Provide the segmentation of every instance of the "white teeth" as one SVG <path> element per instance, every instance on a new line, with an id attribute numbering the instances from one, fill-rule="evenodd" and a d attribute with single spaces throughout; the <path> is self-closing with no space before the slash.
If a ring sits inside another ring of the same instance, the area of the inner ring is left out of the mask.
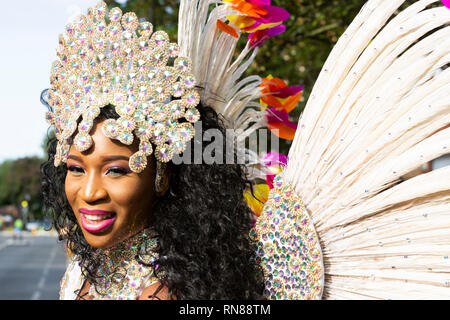
<path id="1" fill-rule="evenodd" d="M 85 218 L 92 221 L 101 221 L 111 217 L 111 215 L 92 215 L 84 214 Z"/>

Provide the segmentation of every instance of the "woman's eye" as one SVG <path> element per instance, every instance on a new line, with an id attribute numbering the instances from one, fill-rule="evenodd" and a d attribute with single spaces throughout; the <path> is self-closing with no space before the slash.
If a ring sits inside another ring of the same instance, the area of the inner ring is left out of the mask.
<path id="1" fill-rule="evenodd" d="M 84 171 L 81 167 L 77 166 L 69 166 L 68 168 L 68 172 L 69 171 L 76 175 L 80 175 L 84 173 Z"/>
<path id="2" fill-rule="evenodd" d="M 123 168 L 117 167 L 112 167 L 114 168 L 109 168 L 106 173 L 106 174 L 116 176 L 124 175 L 129 173 L 129 170 L 127 170 Z"/>

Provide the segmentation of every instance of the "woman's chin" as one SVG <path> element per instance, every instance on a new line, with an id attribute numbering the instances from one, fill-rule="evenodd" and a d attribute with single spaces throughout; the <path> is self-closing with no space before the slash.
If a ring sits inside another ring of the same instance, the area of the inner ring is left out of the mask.
<path id="1" fill-rule="evenodd" d="M 101 249 L 105 249 L 113 246 L 121 241 L 120 237 L 114 235 L 114 234 L 113 230 L 105 230 L 101 232 L 95 233 L 89 231 L 83 228 L 82 227 L 82 232 L 85 239 L 89 245 L 95 248 Z"/>
<path id="2" fill-rule="evenodd" d="M 123 241 L 149 226 L 149 224 L 146 218 L 141 221 L 125 222 L 121 219 L 114 216 L 106 227 L 103 224 L 107 225 L 108 221 L 95 223 L 96 222 L 88 221 L 82 215 L 78 217 L 78 223 L 82 231 L 84 237 L 90 246 L 100 249 L 107 249 Z M 130 227 L 131 224 L 134 227 Z"/>
<path id="3" fill-rule="evenodd" d="M 90 246 L 99 249 L 105 249 L 110 247 L 114 245 L 114 241 L 108 237 L 107 238 L 98 236 L 95 236 L 83 230 L 84 236 L 86 240 Z"/>

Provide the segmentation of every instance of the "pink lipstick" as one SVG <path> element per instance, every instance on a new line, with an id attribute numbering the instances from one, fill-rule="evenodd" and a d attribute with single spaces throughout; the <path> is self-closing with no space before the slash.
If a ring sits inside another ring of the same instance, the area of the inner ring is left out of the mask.
<path id="1" fill-rule="evenodd" d="M 116 219 L 116 215 L 114 212 L 99 210 L 91 210 L 83 208 L 79 209 L 79 211 L 81 214 L 81 223 L 83 228 L 89 232 L 93 232 L 93 233 L 102 231 L 109 227 Z"/>

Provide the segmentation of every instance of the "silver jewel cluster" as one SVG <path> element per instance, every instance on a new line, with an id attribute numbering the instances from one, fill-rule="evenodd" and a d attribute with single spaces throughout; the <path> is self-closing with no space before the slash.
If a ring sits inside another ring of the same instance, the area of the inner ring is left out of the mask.
<path id="1" fill-rule="evenodd" d="M 155 264 L 158 258 L 158 241 L 156 234 L 152 228 L 147 228 L 140 233 L 108 249 L 102 250 L 104 260 L 97 272 L 98 277 L 97 279 L 98 283 L 90 286 L 89 295 L 96 300 L 134 300 L 138 299 L 143 290 L 155 282 L 159 281 L 155 274 L 155 270 L 159 267 Z M 164 273 L 160 270 L 159 275 L 165 277 Z"/>
<path id="2" fill-rule="evenodd" d="M 194 137 L 193 123 L 199 120 L 200 115 L 196 107 L 200 101 L 200 96 L 194 89 L 196 82 L 191 72 L 191 60 L 186 57 L 180 57 L 178 44 L 170 42 L 167 33 L 160 31 L 153 32 L 153 25 L 146 21 L 140 22 L 134 12 L 123 14 L 120 8 L 112 8 L 107 14 L 107 5 L 101 1 L 94 8 L 89 8 L 87 14 L 78 16 L 74 21 L 66 26 L 65 33 L 59 36 L 59 46 L 57 52 L 59 59 L 52 64 L 50 81 L 52 86 L 48 91 L 47 100 L 52 109 L 46 113 L 46 120 L 54 126 L 58 144 L 54 162 L 56 167 L 66 161 L 71 143 L 81 152 L 88 150 L 92 144 L 92 139 L 89 133 L 102 107 L 111 104 L 120 117 L 116 120 L 109 119 L 103 123 L 102 131 L 107 137 L 118 140 L 126 145 L 131 145 L 135 138 L 139 139 L 139 150 L 131 156 L 129 162 L 131 170 L 138 173 L 143 171 L 147 164 L 147 157 L 153 153 L 159 162 L 169 162 L 175 154 L 180 154 L 186 149 L 186 143 Z"/>

